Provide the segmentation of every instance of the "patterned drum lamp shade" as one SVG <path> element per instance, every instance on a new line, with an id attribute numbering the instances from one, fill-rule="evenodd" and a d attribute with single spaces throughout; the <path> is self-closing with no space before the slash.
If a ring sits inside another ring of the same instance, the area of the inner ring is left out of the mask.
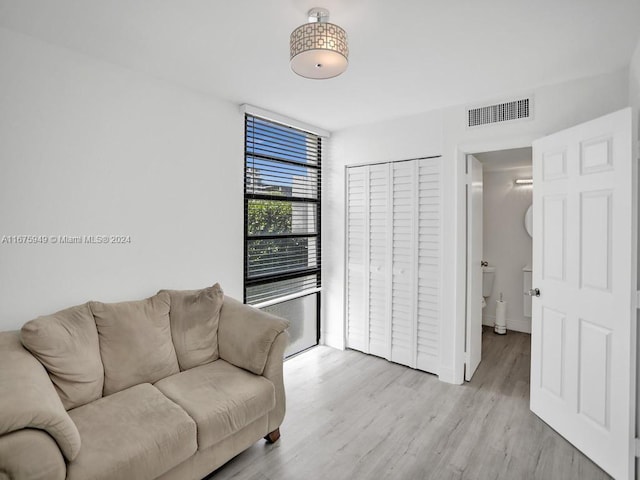
<path id="1" fill-rule="evenodd" d="M 293 71 L 303 77 L 313 79 L 326 79 L 336 77 L 345 71 L 348 65 L 348 44 L 346 31 L 337 25 L 327 22 L 329 13 L 326 9 L 315 8 L 309 11 L 309 23 L 300 26 L 291 33 L 290 40 L 290 64 Z"/>

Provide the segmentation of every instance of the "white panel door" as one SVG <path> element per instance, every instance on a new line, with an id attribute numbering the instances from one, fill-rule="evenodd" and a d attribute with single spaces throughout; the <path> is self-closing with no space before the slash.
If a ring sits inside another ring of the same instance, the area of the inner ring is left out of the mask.
<path id="1" fill-rule="evenodd" d="M 416 192 L 417 162 L 413 161 L 391 163 L 392 181 L 392 271 L 391 346 L 391 352 L 390 359 L 395 362 L 416 368 L 416 252 L 417 196 Z"/>
<path id="2" fill-rule="evenodd" d="M 368 351 L 368 287 L 367 277 L 368 263 L 368 233 L 369 229 L 368 214 L 368 198 L 369 182 L 368 167 L 347 168 L 346 175 L 347 189 L 346 228 L 347 232 L 346 251 L 347 260 L 346 277 L 347 288 L 346 297 L 347 335 L 347 347 L 363 351 Z"/>
<path id="3" fill-rule="evenodd" d="M 389 308 L 391 289 L 389 274 L 390 266 L 390 252 L 389 246 L 391 226 L 390 224 L 389 163 L 369 166 L 369 199 L 368 203 L 369 229 L 368 233 L 369 239 L 368 298 L 368 339 L 369 343 L 368 352 L 381 357 L 389 357 L 389 325 L 390 321 Z"/>
<path id="4" fill-rule="evenodd" d="M 417 324 L 416 367 L 421 370 L 437 374 L 439 367 L 440 341 L 442 266 L 442 222 L 441 157 L 422 159 L 418 161 L 417 183 L 418 195 L 417 230 Z"/>
<path id="5" fill-rule="evenodd" d="M 636 289 L 635 268 L 635 223 L 636 207 L 633 201 L 635 169 L 632 163 L 631 110 L 626 109 L 541 139 L 533 143 L 534 208 L 533 267 L 533 287 L 540 289 L 540 296 L 532 299 L 531 410 L 615 478 L 621 480 L 631 479 L 634 475 L 635 388 L 635 325 L 634 294 Z"/>
<path id="6" fill-rule="evenodd" d="M 482 340 L 482 279 L 483 231 L 483 170 L 482 165 L 475 157 L 467 155 L 467 166 L 470 177 L 467 186 L 467 298 L 465 362 L 465 380 L 470 381 L 481 360 Z"/>

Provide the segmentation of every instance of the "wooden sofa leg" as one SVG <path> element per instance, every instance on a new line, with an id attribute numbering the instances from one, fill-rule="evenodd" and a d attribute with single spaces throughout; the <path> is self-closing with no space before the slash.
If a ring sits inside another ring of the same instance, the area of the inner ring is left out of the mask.
<path id="1" fill-rule="evenodd" d="M 277 429 L 271 432 L 264 437 L 264 439 L 268 442 L 266 443 L 272 444 L 276 442 L 280 437 L 280 432 L 278 427 Z"/>

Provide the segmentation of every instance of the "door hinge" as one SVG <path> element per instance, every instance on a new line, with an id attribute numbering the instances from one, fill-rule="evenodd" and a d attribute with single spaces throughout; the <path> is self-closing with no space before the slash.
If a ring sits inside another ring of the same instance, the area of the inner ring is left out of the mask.
<path id="1" fill-rule="evenodd" d="M 636 309 L 640 308 L 640 291 L 636 291 L 635 302 L 635 307 Z"/>
<path id="2" fill-rule="evenodd" d="M 635 455 L 636 457 L 640 457 L 640 438 L 636 438 L 635 441 Z"/>

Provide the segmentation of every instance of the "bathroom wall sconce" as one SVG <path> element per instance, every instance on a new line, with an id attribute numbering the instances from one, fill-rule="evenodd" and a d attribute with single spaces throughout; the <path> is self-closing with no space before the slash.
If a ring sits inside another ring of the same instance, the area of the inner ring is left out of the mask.
<path id="1" fill-rule="evenodd" d="M 515 179 L 515 185 L 532 185 L 533 183 L 533 179 L 531 178 L 517 178 L 519 179 Z"/>

